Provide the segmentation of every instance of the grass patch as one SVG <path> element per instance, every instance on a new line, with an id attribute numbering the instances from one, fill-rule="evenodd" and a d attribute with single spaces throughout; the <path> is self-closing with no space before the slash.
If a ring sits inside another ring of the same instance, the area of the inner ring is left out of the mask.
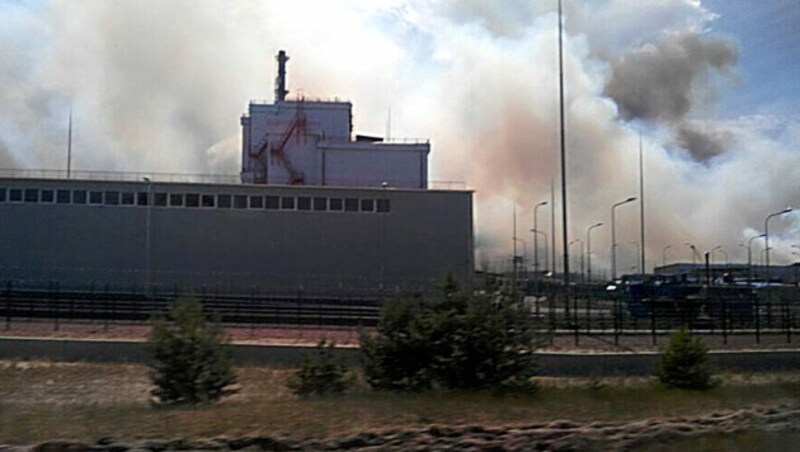
<path id="1" fill-rule="evenodd" d="M 599 390 L 590 379 L 540 379 L 540 393 L 534 396 L 516 395 L 497 397 L 487 393 L 442 392 L 406 394 L 372 392 L 361 382 L 350 394 L 300 400 L 286 388 L 285 383 L 292 373 L 291 369 L 247 367 L 237 369 L 241 386 L 238 394 L 217 404 L 194 407 L 152 408 L 149 402 L 149 381 L 145 366 L 130 365 L 0 362 L 0 443 L 27 444 L 57 438 L 90 441 L 106 436 L 128 440 L 151 438 L 198 438 L 255 434 L 290 436 L 297 439 L 336 437 L 365 431 L 419 427 L 431 424 L 475 424 L 492 425 L 529 424 L 560 419 L 579 421 L 622 421 L 655 417 L 694 416 L 711 412 L 790 402 L 800 399 L 800 374 L 785 374 L 771 380 L 763 377 L 754 382 L 749 379 L 723 377 L 719 387 L 703 392 L 662 388 L 649 378 L 607 379 Z"/>

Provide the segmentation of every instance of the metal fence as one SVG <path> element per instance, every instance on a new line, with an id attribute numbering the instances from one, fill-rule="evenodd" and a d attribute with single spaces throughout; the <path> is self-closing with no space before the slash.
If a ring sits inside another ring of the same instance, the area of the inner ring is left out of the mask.
<path id="1" fill-rule="evenodd" d="M 800 325 L 800 291 L 781 288 L 761 289 L 757 291 L 699 289 L 695 296 L 684 299 L 636 298 L 625 292 L 607 293 L 599 286 L 575 286 L 567 298 L 563 286 L 550 285 L 516 300 L 526 313 L 535 319 L 541 331 L 550 341 L 573 342 L 578 346 L 585 340 L 599 340 L 618 347 L 630 345 L 657 345 L 677 329 L 686 328 L 692 332 L 714 335 L 722 346 L 735 337 L 738 343 L 791 343 Z M 181 296 L 189 296 L 199 299 L 209 313 L 218 317 L 223 323 L 234 326 L 270 326 L 328 328 L 349 328 L 374 327 L 377 323 L 383 301 L 398 295 L 343 290 L 329 295 L 311 294 L 298 290 L 293 293 L 267 293 L 254 286 L 248 294 L 226 294 L 213 287 L 172 288 L 145 292 L 143 288 L 114 286 L 108 284 L 66 288 L 57 283 L 27 285 L 7 280 L 0 288 L 0 319 L 8 330 L 17 322 L 43 321 L 52 323 L 53 330 L 59 330 L 62 322 L 87 321 L 102 324 L 105 329 L 117 322 L 144 323 L 166 312 L 172 300 Z M 407 293 L 411 296 L 422 296 L 422 293 Z"/>

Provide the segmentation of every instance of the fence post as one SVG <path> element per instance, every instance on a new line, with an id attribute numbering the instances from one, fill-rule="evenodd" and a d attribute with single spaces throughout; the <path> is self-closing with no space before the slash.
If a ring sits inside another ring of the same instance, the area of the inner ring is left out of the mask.
<path id="1" fill-rule="evenodd" d="M 760 345 L 760 306 L 759 297 L 756 293 L 754 306 L 755 314 L 755 335 L 756 343 Z"/>
<path id="2" fill-rule="evenodd" d="M 651 300 L 650 305 L 650 313 L 652 345 L 657 345 L 656 321 L 656 307 L 657 305 L 655 300 Z"/>
<path id="3" fill-rule="evenodd" d="M 6 324 L 5 329 L 10 331 L 11 325 L 11 302 L 12 282 L 7 280 L 6 289 Z"/>

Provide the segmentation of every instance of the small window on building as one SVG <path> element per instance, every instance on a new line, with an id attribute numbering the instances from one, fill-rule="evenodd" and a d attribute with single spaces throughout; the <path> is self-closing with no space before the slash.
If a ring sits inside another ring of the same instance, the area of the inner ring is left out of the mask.
<path id="1" fill-rule="evenodd" d="M 174 193 L 169 195 L 169 202 L 170 206 L 174 207 L 177 206 L 183 206 L 184 197 L 183 194 L 174 194 Z"/>
<path id="2" fill-rule="evenodd" d="M 59 204 L 69 204 L 71 201 L 71 191 L 69 190 L 59 189 L 61 190 L 57 190 L 56 198 L 56 202 Z"/>
<path id="3" fill-rule="evenodd" d="M 72 202 L 75 204 L 86 204 L 87 202 L 87 191 L 85 190 L 74 190 L 72 194 Z"/>
<path id="4" fill-rule="evenodd" d="M 345 211 L 350 212 L 358 212 L 359 208 L 359 200 L 356 198 L 346 198 L 345 201 Z"/>
<path id="5" fill-rule="evenodd" d="M 265 207 L 266 209 L 275 210 L 279 209 L 280 205 L 280 198 L 277 196 L 266 196 L 265 199 Z"/>
<path id="6" fill-rule="evenodd" d="M 232 199 L 231 195 L 227 194 L 220 194 L 217 198 L 217 204 L 219 208 L 231 208 L 232 206 Z"/>
<path id="7" fill-rule="evenodd" d="M 37 189 L 25 189 L 24 192 L 24 201 L 27 203 L 37 203 L 39 199 L 39 190 Z"/>
<path id="8" fill-rule="evenodd" d="M 149 203 L 149 199 L 148 192 L 137 192 L 137 205 L 140 206 L 147 206 Z"/>
<path id="9" fill-rule="evenodd" d="M 6 197 L 6 189 L 4 188 L 0 188 L 0 202 L 5 202 L 7 198 Z"/>
<path id="10" fill-rule="evenodd" d="M 247 209 L 248 199 L 247 195 L 234 195 L 234 208 L 239 209 Z"/>
<path id="11" fill-rule="evenodd" d="M 119 201 L 120 193 L 116 191 L 106 191 L 105 194 L 104 204 L 107 205 L 118 205 Z"/>
<path id="12" fill-rule="evenodd" d="M 361 212 L 374 212 L 374 200 L 370 199 L 362 199 L 361 202 L 361 209 L 360 207 Z"/>
<path id="13" fill-rule="evenodd" d="M 215 196 L 210 194 L 205 194 L 201 195 L 201 206 L 207 208 L 211 208 L 215 207 Z"/>
<path id="14" fill-rule="evenodd" d="M 284 210 L 294 210 L 295 208 L 295 198 L 293 197 L 281 197 L 281 209 Z"/>
<path id="15" fill-rule="evenodd" d="M 250 196 L 250 208 L 253 209 L 263 209 L 264 199 L 262 196 Z"/>
<path id="16" fill-rule="evenodd" d="M 99 191 L 91 191 L 89 195 L 89 203 L 92 204 L 102 204 L 103 202 L 103 192 Z"/>
<path id="17" fill-rule="evenodd" d="M 14 202 L 21 202 L 22 200 L 22 190 L 20 189 L 10 189 L 9 192 L 9 201 Z"/>
<path id="18" fill-rule="evenodd" d="M 329 203 L 329 209 L 332 211 L 342 211 L 343 209 L 343 199 L 341 198 L 330 198 Z"/>
<path id="19" fill-rule="evenodd" d="M 298 197 L 297 200 L 297 209 L 299 210 L 306 211 L 311 210 L 311 198 L 309 197 Z"/>
<path id="20" fill-rule="evenodd" d="M 41 195 L 40 193 L 42 203 L 53 203 L 55 199 L 55 195 L 53 190 L 41 190 Z"/>
<path id="21" fill-rule="evenodd" d="M 200 203 L 200 195 L 198 194 L 186 194 L 185 199 L 186 208 L 187 207 L 199 207 Z"/>
<path id="22" fill-rule="evenodd" d="M 391 208 L 390 200 L 388 199 L 378 199 L 376 203 L 376 208 L 377 212 L 386 213 L 390 212 Z"/>
<path id="23" fill-rule="evenodd" d="M 135 201 L 135 196 L 133 192 L 123 192 L 121 195 L 121 204 L 124 205 L 134 205 Z"/>
<path id="24" fill-rule="evenodd" d="M 154 205 L 157 206 L 167 206 L 168 197 L 167 193 L 163 192 L 156 192 L 154 198 Z"/>
<path id="25" fill-rule="evenodd" d="M 327 209 L 327 198 L 321 197 L 317 197 L 313 198 L 313 210 L 316 211 L 326 211 Z"/>

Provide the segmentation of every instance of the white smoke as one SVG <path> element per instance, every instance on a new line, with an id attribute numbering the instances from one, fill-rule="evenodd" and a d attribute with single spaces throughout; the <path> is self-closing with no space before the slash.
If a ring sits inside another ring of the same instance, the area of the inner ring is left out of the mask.
<path id="1" fill-rule="evenodd" d="M 431 138 L 431 178 L 463 181 L 476 190 L 476 241 L 481 261 L 506 262 L 511 252 L 511 205 L 518 203 L 518 232 L 531 252 L 532 205 L 550 198 L 550 180 L 558 177 L 558 82 L 555 2 L 456 0 L 310 1 L 80 1 L 53 0 L 34 4 L 0 3 L 0 166 L 63 168 L 68 110 L 75 111 L 74 168 L 131 171 L 237 173 L 239 155 L 239 118 L 251 99 L 271 99 L 275 51 L 286 48 L 290 56 L 288 82 L 293 95 L 347 98 L 353 102 L 356 132 L 383 134 L 391 108 L 391 135 Z M 747 257 L 738 244 L 763 227 L 764 216 L 800 200 L 799 154 L 800 128 L 797 119 L 764 115 L 720 120 L 708 115 L 716 96 L 725 96 L 735 76 L 736 46 L 711 33 L 716 15 L 696 1 L 566 0 L 565 4 L 565 65 L 570 237 L 585 239 L 586 227 L 599 221 L 606 223 L 592 237 L 595 272 L 609 265 L 609 206 L 629 196 L 638 196 L 638 133 L 644 136 L 648 268 L 661 262 L 663 246 L 670 245 L 669 261 L 690 259 L 687 241 L 703 251 L 722 244 L 733 261 Z M 641 58 L 645 48 L 682 64 L 690 79 L 679 87 L 659 78 L 668 102 L 685 94 L 688 104 L 675 115 L 643 114 L 634 107 L 662 105 L 649 96 L 639 97 L 645 68 L 661 67 L 664 58 Z M 619 269 L 626 270 L 636 262 L 634 241 L 638 241 L 638 206 L 634 204 L 618 209 Z M 773 259 L 782 264 L 792 259 L 788 243 L 799 240 L 800 224 L 792 214 L 771 221 Z M 540 210 L 540 228 L 549 232 L 550 206 Z M 680 49 L 701 49 L 700 58 L 680 58 Z M 639 77 L 639 86 L 620 82 Z"/>

